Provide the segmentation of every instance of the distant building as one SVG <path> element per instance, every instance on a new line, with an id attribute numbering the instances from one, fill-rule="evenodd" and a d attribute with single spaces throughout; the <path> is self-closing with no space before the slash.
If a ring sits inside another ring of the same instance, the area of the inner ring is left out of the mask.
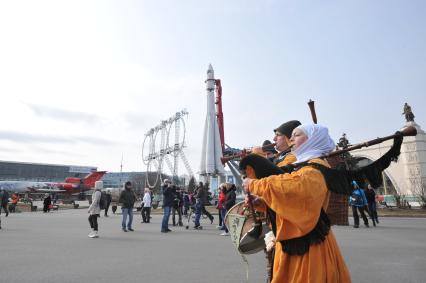
<path id="1" fill-rule="evenodd" d="M 84 177 L 93 171 L 97 171 L 97 167 L 91 166 L 85 166 L 63 165 L 54 164 L 32 163 L 8 161 L 0 161 L 0 180 L 5 181 L 11 180 L 20 181 L 43 181 L 62 182 L 67 177 L 76 177 L 80 178 Z"/>
<path id="2" fill-rule="evenodd" d="M 102 180 L 105 188 L 119 188 L 123 187 L 125 182 L 128 181 L 133 181 L 136 179 L 142 177 L 140 176 L 145 176 L 145 172 L 121 172 L 123 173 L 117 172 L 108 172 L 103 176 Z"/>
<path id="3" fill-rule="evenodd" d="M 104 184 L 104 188 L 122 188 L 127 180 L 133 183 L 133 190 L 139 195 L 143 195 L 144 188 L 148 186 L 146 178 L 149 174 L 149 179 L 151 183 L 155 183 L 156 178 L 160 178 L 162 180 L 166 179 L 164 178 L 172 179 L 172 177 L 165 174 L 161 174 L 161 178 L 157 176 L 157 172 L 152 172 L 148 174 L 145 172 L 108 172 L 103 176 L 102 180 Z M 161 195 L 161 188 L 162 182 L 158 181 L 155 186 L 156 187 L 151 187 L 151 191 L 156 195 Z M 179 186 L 183 186 L 188 185 L 189 181 L 189 176 L 179 176 L 180 181 Z"/>

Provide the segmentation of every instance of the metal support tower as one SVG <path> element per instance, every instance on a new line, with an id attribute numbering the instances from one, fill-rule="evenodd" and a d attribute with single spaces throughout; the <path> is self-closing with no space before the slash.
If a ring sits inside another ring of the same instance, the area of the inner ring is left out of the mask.
<path id="1" fill-rule="evenodd" d="M 144 163 L 147 167 L 148 176 L 146 179 L 146 185 L 153 188 L 161 180 L 165 163 L 170 172 L 174 181 L 177 183 L 179 182 L 178 174 L 179 162 L 179 157 L 183 162 L 188 174 L 192 177 L 193 173 L 188 161 L 185 156 L 183 150 L 185 146 L 185 142 L 186 130 L 184 117 L 189 113 L 185 110 L 176 112 L 173 116 L 166 120 L 161 121 L 159 125 L 151 129 L 146 134 L 142 146 L 142 158 Z M 155 180 L 150 180 L 150 173 L 155 173 Z M 170 154 L 173 158 L 173 164 L 170 159 Z"/>

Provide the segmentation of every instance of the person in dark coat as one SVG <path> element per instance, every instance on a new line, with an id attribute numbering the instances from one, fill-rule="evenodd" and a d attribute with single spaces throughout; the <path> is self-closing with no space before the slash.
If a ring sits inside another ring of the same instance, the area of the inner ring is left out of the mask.
<path id="1" fill-rule="evenodd" d="M 112 190 L 108 189 L 106 191 L 106 205 L 104 213 L 105 218 L 106 217 L 108 217 L 108 211 L 112 200 L 111 191 Z"/>
<path id="2" fill-rule="evenodd" d="M 1 215 L 1 210 L 2 208 L 5 212 L 7 217 L 9 213 L 8 208 L 8 204 L 9 194 L 6 190 L 2 189 L 1 198 L 1 202 L 0 213 Z"/>
<path id="3" fill-rule="evenodd" d="M 173 186 L 174 192 L 174 196 L 172 214 L 172 218 L 173 226 L 176 226 L 176 217 L 175 219 L 176 213 L 178 216 L 178 224 L 179 226 L 183 226 L 182 218 L 182 214 L 183 200 L 182 193 L 179 187 L 177 187 Z"/>
<path id="4" fill-rule="evenodd" d="M 368 210 L 374 226 L 379 223 L 377 212 L 376 201 L 376 194 L 374 190 L 371 186 L 372 185 L 368 185 L 366 190 L 365 191 L 365 195 L 367 200 L 368 206 Z"/>
<path id="5" fill-rule="evenodd" d="M 201 207 L 202 214 L 205 214 L 210 220 L 212 225 L 214 218 L 206 209 L 204 205 L 209 204 L 208 197 L 208 187 L 204 186 L 202 182 L 200 182 L 199 185 L 199 189 L 197 192 L 198 197 L 195 198 L 200 198 L 202 206 Z M 199 196 L 198 194 L 199 192 L 200 194 Z"/>
<path id="6" fill-rule="evenodd" d="M 170 180 L 166 179 L 164 179 L 163 186 L 162 185 L 163 199 L 163 216 L 161 228 L 161 232 L 164 233 L 172 232 L 173 231 L 168 228 L 168 224 L 173 203 L 174 195 L 172 185 Z"/>
<path id="7" fill-rule="evenodd" d="M 262 145 L 262 148 L 266 147 L 268 148 L 264 149 L 265 158 L 266 158 L 272 162 L 274 161 L 275 157 L 275 156 L 278 152 L 274 149 L 276 148 L 269 146 L 272 144 L 271 141 L 267 140 L 265 140 Z"/>
<path id="8" fill-rule="evenodd" d="M 125 189 L 120 193 L 119 202 L 122 204 L 122 208 L 121 206 L 123 216 L 122 223 L 122 229 L 124 232 L 131 231 L 135 231 L 132 229 L 133 213 L 134 204 L 136 200 L 136 196 L 133 190 L 132 189 L 132 183 L 128 180 L 125 184 Z M 127 225 L 127 230 L 126 228 L 126 224 L 127 216 L 129 216 L 129 219 Z"/>
<path id="9" fill-rule="evenodd" d="M 44 213 L 49 212 L 50 212 L 51 205 L 52 203 L 51 196 L 47 193 L 46 193 L 43 203 L 43 211 Z"/>
<path id="10" fill-rule="evenodd" d="M 190 205 L 190 201 L 188 192 L 185 192 L 184 190 L 183 195 L 183 214 L 186 218 L 188 216 L 188 212 Z"/>
<path id="11" fill-rule="evenodd" d="M 197 229 L 200 227 L 200 220 L 201 214 L 205 214 L 210 220 L 212 225 L 214 218 L 205 208 L 205 204 L 208 203 L 207 198 L 208 197 L 206 188 L 201 181 L 200 183 L 199 181 L 199 187 L 198 185 L 197 191 L 195 195 L 196 204 L 195 207 L 195 224 L 194 228 Z"/>

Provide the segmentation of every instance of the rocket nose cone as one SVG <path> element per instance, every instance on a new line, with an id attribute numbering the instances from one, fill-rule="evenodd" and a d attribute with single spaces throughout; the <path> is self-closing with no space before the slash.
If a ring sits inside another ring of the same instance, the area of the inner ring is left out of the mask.
<path id="1" fill-rule="evenodd" d="M 213 79 L 214 77 L 214 71 L 211 64 L 210 63 L 207 71 L 208 80 L 209 79 Z"/>

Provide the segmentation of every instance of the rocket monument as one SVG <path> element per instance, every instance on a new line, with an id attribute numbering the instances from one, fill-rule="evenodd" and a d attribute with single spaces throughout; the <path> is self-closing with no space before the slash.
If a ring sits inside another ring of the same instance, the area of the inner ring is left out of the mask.
<path id="1" fill-rule="evenodd" d="M 211 176 L 224 175 L 225 171 L 221 161 L 222 153 L 221 140 L 220 140 L 218 123 L 216 115 L 214 97 L 215 89 L 215 81 L 213 68 L 210 63 L 207 73 L 206 87 L 207 95 L 207 110 L 205 123 L 204 127 L 200 169 L 200 175 L 205 176 Z"/>

